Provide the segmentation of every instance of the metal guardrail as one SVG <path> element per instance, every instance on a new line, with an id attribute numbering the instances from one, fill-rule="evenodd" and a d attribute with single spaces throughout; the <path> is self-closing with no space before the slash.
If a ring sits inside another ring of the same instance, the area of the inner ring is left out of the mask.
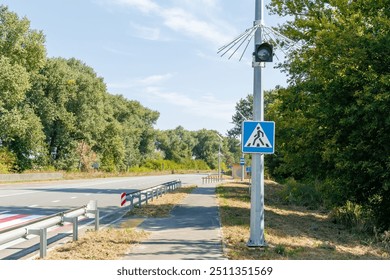
<path id="1" fill-rule="evenodd" d="M 150 201 L 153 201 L 154 198 L 157 198 L 182 186 L 181 180 L 176 180 L 174 181 L 168 182 L 152 187 L 142 190 L 136 191 L 129 193 L 121 193 L 121 206 L 125 206 L 126 202 L 130 202 L 129 208 L 132 209 L 136 206 L 141 207 L 142 203 L 146 204 Z"/>
<path id="2" fill-rule="evenodd" d="M 97 201 L 91 201 L 87 204 L 78 208 L 58 213 L 29 222 L 21 225 L 8 228 L 0 231 L 0 245 L 22 238 L 27 238 L 28 235 L 40 235 L 40 258 L 44 258 L 46 256 L 47 248 L 47 229 L 57 225 L 62 225 L 66 222 L 69 222 L 73 224 L 73 239 L 74 241 L 78 240 L 78 216 L 86 216 L 90 218 L 95 218 L 95 230 L 99 230 L 99 210 L 97 206 Z"/>
<path id="3" fill-rule="evenodd" d="M 220 176 L 216 175 L 209 175 L 206 177 L 202 177 L 202 182 L 203 184 L 207 183 L 218 182 L 222 181 L 222 178 Z"/>

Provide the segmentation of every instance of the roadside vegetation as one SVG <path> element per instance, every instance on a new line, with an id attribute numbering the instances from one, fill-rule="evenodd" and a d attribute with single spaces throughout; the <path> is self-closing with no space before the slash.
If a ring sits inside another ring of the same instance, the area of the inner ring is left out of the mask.
<path id="1" fill-rule="evenodd" d="M 266 181 L 265 188 L 265 239 L 268 247 L 258 249 L 248 248 L 246 244 L 249 238 L 250 230 L 250 205 L 249 184 L 239 182 L 223 184 L 216 189 L 219 201 L 223 235 L 223 240 L 226 250 L 226 256 L 232 260 L 266 259 L 273 260 L 293 259 L 300 260 L 338 260 L 361 259 L 369 260 L 390 259 L 390 232 L 369 234 L 354 226 L 362 222 L 354 223 L 360 218 L 352 213 L 342 217 L 349 223 L 353 223 L 353 226 L 343 223 L 330 212 L 316 205 L 301 206 L 308 203 L 304 200 L 299 203 L 286 200 L 287 188 L 272 181 Z"/>

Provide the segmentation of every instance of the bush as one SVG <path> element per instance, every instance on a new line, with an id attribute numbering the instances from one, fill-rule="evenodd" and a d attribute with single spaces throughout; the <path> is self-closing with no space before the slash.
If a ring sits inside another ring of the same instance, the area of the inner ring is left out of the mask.
<path id="1" fill-rule="evenodd" d="M 9 173 L 17 169 L 16 163 L 17 159 L 15 155 L 6 148 L 0 148 L 0 173 L 4 174 Z"/>
<path id="2" fill-rule="evenodd" d="M 354 203 L 350 201 L 347 201 L 344 206 L 336 207 L 331 211 L 330 216 L 331 220 L 335 223 L 341 224 L 347 227 L 355 230 L 359 232 L 366 232 L 373 233 L 375 228 L 374 220 L 373 217 L 372 212 L 368 209 L 358 204 Z"/>
<path id="3" fill-rule="evenodd" d="M 385 231 L 382 233 L 375 232 L 376 238 L 378 242 L 382 244 L 382 246 L 388 250 L 390 250 L 390 231 Z"/>
<path id="4" fill-rule="evenodd" d="M 162 171 L 167 170 L 208 170 L 210 169 L 206 163 L 202 160 L 194 160 L 188 159 L 184 160 L 181 162 L 176 162 L 171 160 L 155 159 L 149 159 L 141 166 L 149 170 L 154 170 L 154 171 L 158 170 Z"/>
<path id="5" fill-rule="evenodd" d="M 283 188 L 279 193 L 283 201 L 287 203 L 307 207 L 311 209 L 316 209 L 323 205 L 323 200 L 319 188 L 320 187 L 319 183 L 311 183 L 303 184 L 305 183 L 300 183 L 290 178 L 283 184 Z"/>

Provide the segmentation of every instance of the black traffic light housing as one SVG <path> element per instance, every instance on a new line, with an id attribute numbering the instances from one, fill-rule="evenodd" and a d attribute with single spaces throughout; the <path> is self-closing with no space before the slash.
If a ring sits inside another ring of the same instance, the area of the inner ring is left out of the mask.
<path id="1" fill-rule="evenodd" d="M 257 44 L 255 47 L 254 58 L 255 56 L 255 62 L 272 62 L 273 60 L 273 47 L 271 44 L 267 43 L 263 43 L 261 44 Z"/>

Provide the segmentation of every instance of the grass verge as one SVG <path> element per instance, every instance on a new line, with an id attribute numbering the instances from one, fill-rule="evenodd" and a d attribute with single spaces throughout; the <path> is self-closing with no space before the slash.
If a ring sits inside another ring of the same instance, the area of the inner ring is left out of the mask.
<path id="1" fill-rule="evenodd" d="M 120 259 L 128 252 L 131 245 L 138 243 L 149 235 L 146 232 L 140 231 L 130 228 L 124 228 L 120 229 L 116 228 L 106 228 L 98 231 L 88 231 L 77 241 L 67 243 L 60 247 L 58 247 L 48 253 L 46 260 L 113 260 Z"/>
<path id="2" fill-rule="evenodd" d="M 291 205 L 284 205 L 279 195 L 283 187 L 272 181 L 266 181 L 265 186 L 265 239 L 268 246 L 264 248 L 251 249 L 246 246 L 250 233 L 250 204 L 249 185 L 245 183 L 231 183 L 222 185 L 217 188 L 217 192 L 220 208 L 223 236 L 227 257 L 232 260 L 243 259 L 268 259 L 272 260 L 289 259 L 317 259 L 321 260 L 340 259 L 390 259 L 390 253 L 389 249 L 376 242 L 371 238 L 351 231 L 340 225 L 333 223 L 329 217 L 327 212 L 311 210 L 304 207 Z"/>

